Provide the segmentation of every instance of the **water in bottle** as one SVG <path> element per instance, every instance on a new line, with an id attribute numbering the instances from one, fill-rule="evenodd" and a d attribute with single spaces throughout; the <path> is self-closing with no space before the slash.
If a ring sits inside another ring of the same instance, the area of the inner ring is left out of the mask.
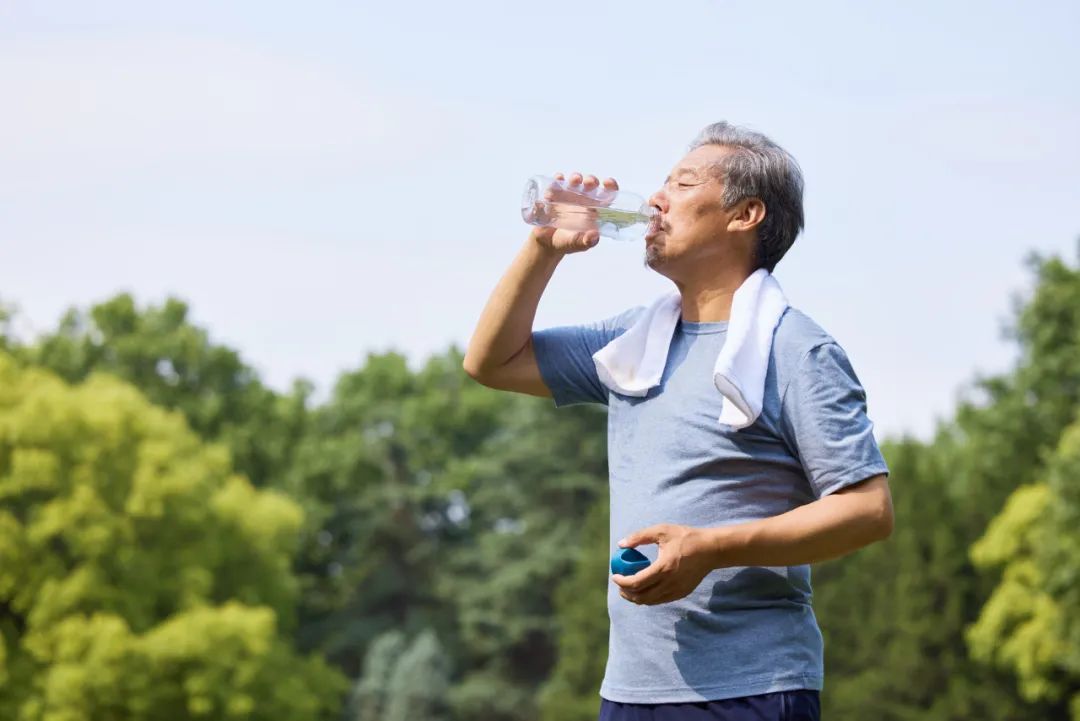
<path id="1" fill-rule="evenodd" d="M 600 186 L 586 193 L 581 186 L 571 187 L 566 180 L 558 180 L 548 176 L 539 175 L 530 178 L 526 185 L 522 200 L 522 217 L 529 224 L 571 230 L 598 230 L 602 236 L 617 240 L 642 241 L 656 212 L 641 196 L 625 191 L 609 191 Z"/>

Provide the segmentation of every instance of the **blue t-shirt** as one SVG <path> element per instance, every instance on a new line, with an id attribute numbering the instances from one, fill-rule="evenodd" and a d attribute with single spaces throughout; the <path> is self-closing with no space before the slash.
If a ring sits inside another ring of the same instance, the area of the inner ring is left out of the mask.
<path id="1" fill-rule="evenodd" d="M 723 398 L 713 383 L 712 370 L 726 336 L 727 322 L 679 322 L 674 332 L 661 382 L 644 397 L 625 396 L 611 391 L 599 381 L 592 355 L 630 327 L 645 309 L 640 306 L 599 322 L 534 331 L 533 343 L 539 370 L 558 407 L 580 403 L 607 404 L 610 505 L 609 557 L 616 552 L 618 538 L 659 522 L 704 527 L 734 524 L 779 515 L 844 487 L 888 471 L 867 414 L 865 393 L 841 346 L 804 313 L 789 306 L 774 332 L 761 414 L 752 425 L 738 431 L 718 423 Z M 823 641 L 811 604 L 810 566 L 736 567 L 713 570 L 685 599 L 653 606 L 635 604 L 619 596 L 619 587 L 609 580 L 607 601 L 610 623 L 608 658 L 600 696 L 614 701 L 638 703 L 693 702 L 823 686 Z M 637 549 L 655 562 L 659 547 L 652 543 Z"/>

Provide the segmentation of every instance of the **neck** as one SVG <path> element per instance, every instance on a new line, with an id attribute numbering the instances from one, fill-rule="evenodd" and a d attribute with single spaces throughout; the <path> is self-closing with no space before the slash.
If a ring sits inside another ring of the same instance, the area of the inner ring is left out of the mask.
<path id="1" fill-rule="evenodd" d="M 683 320 L 689 322 L 712 322 L 729 320 L 734 294 L 750 274 L 741 272 L 731 273 L 712 279 L 706 284 L 675 282 L 681 295 L 681 315 Z"/>

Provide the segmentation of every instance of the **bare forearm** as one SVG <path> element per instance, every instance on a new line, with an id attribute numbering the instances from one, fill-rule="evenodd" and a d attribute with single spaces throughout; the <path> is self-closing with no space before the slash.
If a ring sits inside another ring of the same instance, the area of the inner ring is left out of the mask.
<path id="1" fill-rule="evenodd" d="M 476 328 L 469 342 L 464 362 L 465 367 L 475 373 L 504 364 L 526 345 L 531 335 L 534 320 L 539 301 L 555 270 L 565 253 L 544 248 L 530 236 L 493 291 L 480 317 Z"/>
<path id="2" fill-rule="evenodd" d="M 871 494 L 871 487 L 885 482 L 883 478 L 871 481 L 863 493 L 835 493 L 775 517 L 735 525 L 701 529 L 707 553 L 713 568 L 737 566 L 787 566 L 814 563 L 839 557 L 887 537 L 891 532 L 893 520 L 891 502 L 887 492 Z"/>

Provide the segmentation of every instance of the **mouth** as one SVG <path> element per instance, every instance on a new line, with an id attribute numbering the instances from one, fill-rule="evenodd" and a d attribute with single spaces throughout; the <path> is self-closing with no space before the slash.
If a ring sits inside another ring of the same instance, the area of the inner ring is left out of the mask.
<path id="1" fill-rule="evenodd" d="M 662 228 L 662 222 L 659 214 L 655 214 L 652 218 L 650 223 L 646 231 L 644 238 L 647 241 L 652 240 L 660 234 L 664 232 Z"/>

